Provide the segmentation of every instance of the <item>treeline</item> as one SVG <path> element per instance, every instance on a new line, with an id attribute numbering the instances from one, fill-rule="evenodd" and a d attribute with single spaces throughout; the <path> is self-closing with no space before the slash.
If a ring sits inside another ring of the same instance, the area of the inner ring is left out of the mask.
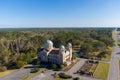
<path id="1" fill-rule="evenodd" d="M 54 47 L 59 47 L 62 43 L 62 45 L 66 45 L 67 42 L 71 42 L 73 46 L 80 46 L 80 47 L 79 51 L 85 53 L 85 54 L 89 52 L 100 51 L 104 50 L 109 46 L 113 46 L 112 31 L 112 29 L 74 29 L 66 30 L 68 29 L 62 30 L 53 30 L 55 29 L 47 30 L 38 30 L 34 29 L 36 30 L 24 30 L 26 31 L 19 30 L 21 31 L 17 30 L 18 31 L 14 30 L 15 31 L 10 30 L 4 31 L 0 31 L 0 71 L 3 71 L 9 69 L 19 68 L 26 64 L 32 63 L 33 59 L 37 57 L 37 49 L 44 46 L 44 42 L 48 39 L 52 40 L 54 44 Z"/>

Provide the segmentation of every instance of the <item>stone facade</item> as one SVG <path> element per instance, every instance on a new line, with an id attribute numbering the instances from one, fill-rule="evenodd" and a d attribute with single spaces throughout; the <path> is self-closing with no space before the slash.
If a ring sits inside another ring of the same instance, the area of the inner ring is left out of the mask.
<path id="1" fill-rule="evenodd" d="M 70 63 L 72 59 L 72 44 L 70 43 L 68 43 L 66 49 L 65 48 L 62 44 L 59 48 L 54 48 L 53 46 L 53 42 L 49 40 L 48 39 L 45 43 L 45 46 L 42 48 L 38 49 L 38 57 L 40 61 L 48 63 L 48 62 L 51 63 L 60 65 L 64 63 L 64 62 L 68 63 L 69 62 Z"/>

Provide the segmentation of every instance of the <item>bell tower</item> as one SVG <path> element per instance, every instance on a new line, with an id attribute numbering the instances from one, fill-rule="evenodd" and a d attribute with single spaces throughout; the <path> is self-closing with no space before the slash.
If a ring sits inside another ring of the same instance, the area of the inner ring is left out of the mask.
<path id="1" fill-rule="evenodd" d="M 69 43 L 67 45 L 67 52 L 68 50 L 70 54 L 69 55 L 70 57 L 69 59 L 71 62 L 72 58 L 72 45 L 73 44 Z"/>
<path id="2" fill-rule="evenodd" d="M 52 50 L 53 48 L 53 42 L 49 40 L 48 39 L 45 43 L 45 44 L 44 48 L 48 51 Z"/>
<path id="3" fill-rule="evenodd" d="M 59 60 L 60 64 L 63 64 L 65 61 L 65 48 L 62 44 L 59 48 L 59 53 L 60 57 Z"/>

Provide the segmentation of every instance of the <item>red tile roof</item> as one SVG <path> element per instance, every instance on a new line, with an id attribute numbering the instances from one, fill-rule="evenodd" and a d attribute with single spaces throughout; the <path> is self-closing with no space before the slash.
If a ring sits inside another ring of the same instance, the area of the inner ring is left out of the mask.
<path id="1" fill-rule="evenodd" d="M 59 54 L 59 49 L 56 48 L 54 49 L 49 53 L 52 54 Z"/>

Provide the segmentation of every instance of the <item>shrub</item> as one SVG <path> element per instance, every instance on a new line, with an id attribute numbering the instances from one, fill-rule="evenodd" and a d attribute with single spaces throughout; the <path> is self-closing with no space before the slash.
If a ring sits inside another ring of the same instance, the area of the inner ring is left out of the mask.
<path id="1" fill-rule="evenodd" d="M 64 73 L 60 73 L 58 74 L 60 78 L 68 79 L 73 77 L 69 75 L 67 75 Z"/>
<path id="2" fill-rule="evenodd" d="M 65 62 L 62 64 L 65 66 L 67 66 L 67 63 Z"/>
<path id="3" fill-rule="evenodd" d="M 7 67 L 9 69 L 16 69 L 16 63 L 14 62 L 12 62 L 8 64 Z"/>
<path id="4" fill-rule="evenodd" d="M 85 74 L 85 71 L 80 71 L 80 74 Z"/>
<path id="5" fill-rule="evenodd" d="M 39 68 L 33 68 L 32 70 L 31 68 L 31 73 L 35 73 L 39 71 Z"/>
<path id="6" fill-rule="evenodd" d="M 33 59 L 31 62 L 31 64 L 36 65 L 40 65 L 40 61 L 37 59 Z"/>
<path id="7" fill-rule="evenodd" d="M 73 60 L 77 58 L 78 56 L 78 54 L 77 53 L 73 53 L 73 57 L 72 58 Z"/>
<path id="8" fill-rule="evenodd" d="M 22 67 L 27 64 L 26 62 L 22 61 L 17 61 L 16 64 L 16 68 L 18 68 L 18 69 Z"/>
<path id="9" fill-rule="evenodd" d="M 64 65 L 60 65 L 60 67 L 61 69 L 65 67 Z"/>
<path id="10" fill-rule="evenodd" d="M 6 66 L 0 66 L 0 72 L 2 72 L 7 70 Z"/>
<path id="11" fill-rule="evenodd" d="M 72 80 L 81 80 L 79 79 L 81 78 L 77 77 Z"/>

